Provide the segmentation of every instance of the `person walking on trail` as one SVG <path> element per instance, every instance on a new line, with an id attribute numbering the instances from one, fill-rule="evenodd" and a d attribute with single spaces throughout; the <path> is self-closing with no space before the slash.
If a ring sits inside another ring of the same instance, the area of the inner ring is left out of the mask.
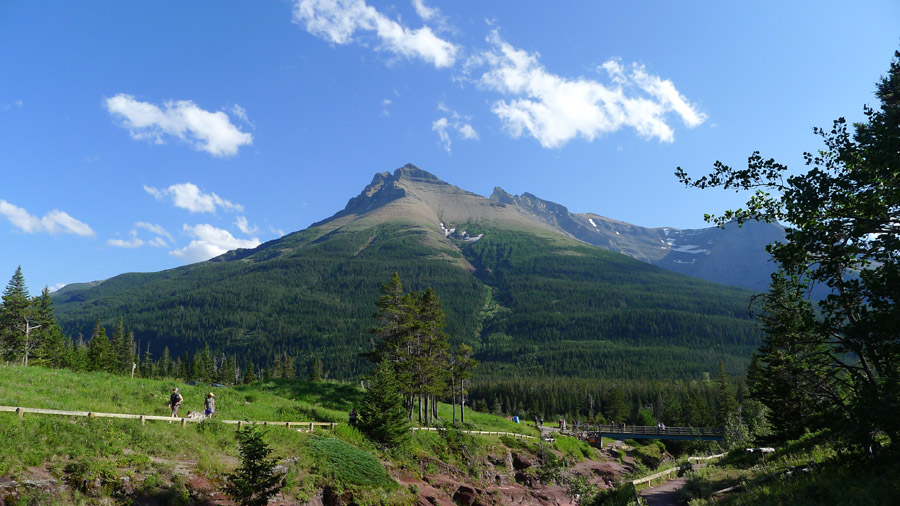
<path id="1" fill-rule="evenodd" d="M 204 415 L 207 417 L 211 417 L 215 410 L 215 396 L 211 391 L 206 398 L 204 402 L 204 408 L 205 406 Z"/>
<path id="2" fill-rule="evenodd" d="M 183 397 L 179 392 L 179 388 L 173 388 L 173 390 L 169 401 L 169 405 L 171 409 L 171 417 L 177 417 L 177 414 L 179 407 L 183 401 Z"/>
<path id="3" fill-rule="evenodd" d="M 349 425 L 354 426 L 356 426 L 357 422 L 358 415 L 355 409 L 355 407 L 352 407 L 348 415 L 349 419 Z"/>

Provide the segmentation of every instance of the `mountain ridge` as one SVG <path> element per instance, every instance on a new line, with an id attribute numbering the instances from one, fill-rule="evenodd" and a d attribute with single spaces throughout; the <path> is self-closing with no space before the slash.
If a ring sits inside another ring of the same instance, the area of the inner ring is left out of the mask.
<path id="1" fill-rule="evenodd" d="M 55 298 L 58 320 L 69 334 L 89 333 L 98 317 L 106 323 L 124 317 L 143 350 L 150 344 L 157 355 L 165 345 L 176 355 L 207 345 L 219 353 L 234 353 L 260 364 L 280 353 L 289 353 L 302 368 L 318 355 L 337 378 L 356 377 L 368 368 L 360 353 L 371 347 L 368 329 L 380 286 L 397 270 L 408 290 L 436 289 L 447 313 L 447 329 L 453 341 L 471 343 L 486 375 L 546 374 L 603 377 L 693 377 L 712 370 L 719 361 L 739 375 L 758 343 L 758 334 L 745 309 L 751 293 L 678 274 L 575 239 L 557 224 L 588 220 L 551 203 L 542 205 L 558 214 L 541 221 L 525 206 L 499 202 L 458 188 L 409 164 L 391 173 L 377 173 L 370 184 L 330 218 L 250 250 L 231 251 L 212 260 L 155 273 L 122 274 L 89 289 L 66 292 Z"/>

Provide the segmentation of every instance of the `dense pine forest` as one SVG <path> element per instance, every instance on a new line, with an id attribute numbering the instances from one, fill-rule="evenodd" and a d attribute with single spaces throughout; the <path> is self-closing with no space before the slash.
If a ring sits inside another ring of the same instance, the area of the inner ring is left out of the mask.
<path id="1" fill-rule="evenodd" d="M 443 303 L 451 343 L 468 343 L 483 366 L 479 374 L 494 376 L 541 370 L 545 375 L 605 378 L 697 378 L 723 362 L 731 374 L 740 376 L 758 342 L 758 333 L 746 310 L 751 293 L 675 274 L 574 241 L 462 224 L 485 236 L 478 242 L 457 241 L 456 248 L 435 248 L 425 231 L 408 224 L 394 223 L 365 229 L 327 233 L 312 228 L 248 251 L 235 251 L 217 260 L 157 273 L 121 275 L 88 290 L 66 291 L 55 297 L 58 318 L 68 336 L 89 335 L 98 318 L 109 327 L 123 317 L 142 351 L 158 356 L 166 346 L 174 357 L 193 353 L 207 343 L 214 353 L 240 356 L 259 365 L 287 355 L 304 371 L 319 357 L 328 377 L 350 379 L 365 373 L 370 365 L 359 355 L 371 348 L 372 303 L 379 295 L 379 286 L 397 270 L 410 290 L 434 289 Z M 473 266 L 474 272 L 460 267 L 460 261 Z"/>

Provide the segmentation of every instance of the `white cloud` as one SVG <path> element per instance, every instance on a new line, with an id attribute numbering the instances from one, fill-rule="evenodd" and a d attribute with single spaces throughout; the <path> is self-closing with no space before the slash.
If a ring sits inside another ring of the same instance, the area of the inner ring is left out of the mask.
<path id="1" fill-rule="evenodd" d="M 671 82 L 647 73 L 642 65 L 633 64 L 628 72 L 618 61 L 611 60 L 599 67 L 609 74 L 611 85 L 584 78 L 570 79 L 548 72 L 539 62 L 539 53 L 530 54 L 505 43 L 495 30 L 488 39 L 494 48 L 471 61 L 488 65 L 489 69 L 478 80 L 482 86 L 511 96 L 510 100 L 498 100 L 491 109 L 504 123 L 513 138 L 528 133 L 547 148 L 561 147 L 577 136 L 591 141 L 597 137 L 630 126 L 645 138 L 656 138 L 665 142 L 672 142 L 675 134 L 666 121 L 670 111 L 681 117 L 687 127 L 696 127 L 707 117 L 677 91 Z"/>
<path id="2" fill-rule="evenodd" d="M 448 124 L 448 120 L 446 117 L 442 117 L 432 123 L 432 130 L 438 133 L 441 142 L 445 150 L 449 153 L 451 152 L 451 141 L 447 132 Z"/>
<path id="3" fill-rule="evenodd" d="M 255 225 L 251 227 L 248 222 L 247 218 L 243 216 L 239 216 L 234 224 L 238 227 L 239 230 L 246 235 L 250 236 L 256 234 L 259 230 L 258 226 Z"/>
<path id="4" fill-rule="evenodd" d="M 167 196 L 171 196 L 173 200 L 173 204 L 177 207 L 189 210 L 191 212 L 205 212 L 214 213 L 218 207 L 231 211 L 239 212 L 243 212 L 243 206 L 229 201 L 220 197 L 214 193 L 204 193 L 195 185 L 191 183 L 179 183 L 162 190 L 144 185 L 143 187 L 145 191 L 156 198 L 161 200 Z"/>
<path id="5" fill-rule="evenodd" d="M 195 238 L 189 245 L 182 249 L 170 251 L 170 255 L 177 257 L 188 263 L 203 261 L 223 254 L 230 250 L 241 248 L 255 248 L 261 244 L 258 238 L 254 237 L 250 239 L 238 239 L 226 230 L 220 229 L 208 224 L 199 224 L 192 227 L 186 224 L 182 227 L 185 233 Z"/>
<path id="6" fill-rule="evenodd" d="M 132 240 L 112 239 L 107 240 L 107 245 L 115 247 L 126 248 L 137 248 L 142 246 L 146 244 L 143 240 L 137 237 L 132 237 Z"/>
<path id="7" fill-rule="evenodd" d="M 56 284 L 48 286 L 48 289 L 50 293 L 52 293 L 56 292 L 67 285 L 67 283 L 56 283 Z"/>
<path id="8" fill-rule="evenodd" d="M 411 0 L 416 12 L 422 19 L 427 21 L 439 14 L 439 10 L 425 5 L 424 0 Z"/>
<path id="9" fill-rule="evenodd" d="M 479 140 L 478 132 L 467 122 L 472 118 L 468 116 L 463 116 L 449 107 L 444 102 L 440 102 L 437 109 L 449 115 L 435 120 L 432 124 L 432 130 L 438 134 L 440 142 L 446 151 L 450 154 L 452 143 L 449 132 L 451 130 L 456 130 L 463 140 Z"/>
<path id="10" fill-rule="evenodd" d="M 162 226 L 153 224 L 146 222 L 139 222 L 135 223 L 136 228 L 141 228 L 146 230 L 160 237 L 168 238 L 169 241 L 174 242 L 173 238 Z"/>
<path id="11" fill-rule="evenodd" d="M 169 245 L 165 238 L 174 243 L 174 239 L 162 226 L 144 222 L 137 222 L 134 229 L 130 230 L 131 240 L 117 239 L 110 239 L 106 241 L 106 245 L 122 248 L 138 248 L 143 246 L 160 247 L 168 247 Z M 144 229 L 157 236 L 152 239 L 145 240 L 138 237 L 138 229 Z"/>
<path id="12" fill-rule="evenodd" d="M 241 131 L 233 124 L 225 111 L 211 112 L 200 108 L 190 100 L 166 101 L 161 108 L 153 104 L 136 100 L 132 95 L 120 94 L 105 100 L 106 110 L 111 114 L 122 119 L 122 126 L 130 130 L 130 135 L 136 139 L 147 139 L 159 144 L 165 143 L 165 136 L 172 136 L 192 144 L 198 150 L 206 151 L 214 156 L 227 156 L 236 155 L 240 146 L 252 144 L 252 135 Z"/>
<path id="13" fill-rule="evenodd" d="M 26 233 L 32 233 L 47 232 L 51 234 L 62 233 L 72 234 L 85 237 L 94 235 L 94 231 L 86 224 L 57 209 L 50 211 L 41 218 L 32 215 L 24 209 L 9 203 L 4 200 L 0 200 L 0 215 L 5 215 L 12 225 Z"/>
<path id="14" fill-rule="evenodd" d="M 308 32 L 336 44 L 347 44 L 353 41 L 357 31 L 374 32 L 380 42 L 379 49 L 407 58 L 418 58 L 432 64 L 438 68 L 450 67 L 455 63 L 459 48 L 455 45 L 439 37 L 427 26 L 412 30 L 389 18 L 362 0 L 296 0 L 293 13 L 293 22 L 304 25 Z"/>
<path id="15" fill-rule="evenodd" d="M 458 126 L 458 130 L 464 139 L 471 140 L 480 140 L 477 132 L 470 124 L 466 123 L 459 127 Z"/>

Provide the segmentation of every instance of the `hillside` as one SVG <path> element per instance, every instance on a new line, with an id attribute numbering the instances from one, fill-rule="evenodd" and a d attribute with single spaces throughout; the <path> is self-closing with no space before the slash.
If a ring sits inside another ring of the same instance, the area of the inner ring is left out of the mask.
<path id="1" fill-rule="evenodd" d="M 56 296 L 57 319 L 68 333 L 88 335 L 98 316 L 108 324 L 123 316 L 143 349 L 158 357 L 165 345 L 175 354 L 191 352 L 207 343 L 215 351 L 237 354 L 258 364 L 283 351 L 295 357 L 302 370 L 318 355 L 332 378 L 356 377 L 368 367 L 358 354 L 370 348 L 368 330 L 381 283 L 397 270 L 408 289 L 435 288 L 447 313 L 447 329 L 453 340 L 471 343 L 481 364 L 480 374 L 530 373 L 605 378 L 691 378 L 713 370 L 719 360 L 740 375 L 759 339 L 746 311 L 750 293 L 667 271 L 578 241 L 522 209 L 461 190 L 412 165 L 393 172 L 377 174 L 370 185 L 332 217 L 252 250 L 236 250 L 206 262 L 155 273 L 120 275 L 85 290 L 67 291 Z"/>
<path id="2" fill-rule="evenodd" d="M 285 481 L 276 500 L 278 504 L 433 504 L 450 505 L 473 500 L 503 504 L 552 500 L 556 504 L 574 505 L 570 487 L 606 488 L 630 468 L 575 439 L 563 437 L 540 449 L 535 442 L 503 436 L 475 436 L 456 430 L 441 432 L 414 432 L 410 444 L 385 454 L 355 429 L 346 425 L 346 408 L 358 402 L 361 392 L 350 385 L 286 380 L 276 381 L 214 389 L 218 399 L 216 416 L 212 420 L 186 424 L 116 419 L 27 414 L 20 421 L 14 413 L 0 412 L 0 433 L 17 443 L 0 445 L 0 504 L 93 504 L 192 505 L 233 504 L 223 493 L 228 474 L 240 465 L 234 426 L 219 422 L 224 419 L 284 421 L 338 420 L 335 430 L 300 431 L 279 426 L 265 428 L 264 441 L 273 449 L 278 471 L 285 473 Z M 137 414 L 167 414 L 165 403 L 173 384 L 182 388 L 187 409 L 198 405 L 210 386 L 186 385 L 166 380 L 130 379 L 99 373 L 75 373 L 70 371 L 0 366 L 0 405 Z M 533 427 L 515 424 L 503 418 L 470 411 L 467 429 L 538 434 Z"/>

